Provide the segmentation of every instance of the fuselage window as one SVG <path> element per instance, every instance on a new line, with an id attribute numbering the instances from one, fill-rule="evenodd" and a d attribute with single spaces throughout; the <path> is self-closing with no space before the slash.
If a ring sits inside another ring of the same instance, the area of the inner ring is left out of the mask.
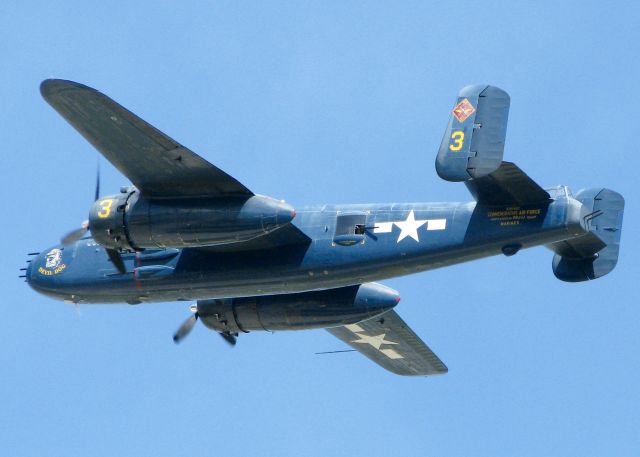
<path id="1" fill-rule="evenodd" d="M 366 229 L 366 214 L 338 214 L 336 221 L 336 228 L 334 236 L 334 242 L 343 245 L 352 245 L 364 240 Z"/>

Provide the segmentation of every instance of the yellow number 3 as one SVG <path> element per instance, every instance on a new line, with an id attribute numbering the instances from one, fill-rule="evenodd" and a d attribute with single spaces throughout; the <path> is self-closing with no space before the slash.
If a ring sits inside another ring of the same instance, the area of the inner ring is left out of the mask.
<path id="1" fill-rule="evenodd" d="M 99 202 L 99 205 L 101 209 L 97 214 L 99 218 L 105 218 L 109 217 L 113 203 L 113 199 L 106 199 Z"/>
<path id="2" fill-rule="evenodd" d="M 452 151 L 459 151 L 462 149 L 464 142 L 464 136 L 465 136 L 463 131 L 456 131 L 451 134 L 451 138 L 453 141 L 451 145 L 450 143 L 449 149 Z"/>

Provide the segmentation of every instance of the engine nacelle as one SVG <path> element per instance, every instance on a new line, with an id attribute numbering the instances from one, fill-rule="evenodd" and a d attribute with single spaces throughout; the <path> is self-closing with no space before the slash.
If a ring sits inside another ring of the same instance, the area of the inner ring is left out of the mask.
<path id="1" fill-rule="evenodd" d="M 89 226 L 94 239 L 105 247 L 114 249 L 175 248 L 207 246 L 243 242 L 269 233 L 290 222 L 295 216 L 295 211 L 291 205 L 268 197 L 255 195 L 248 198 L 227 198 L 149 199 L 141 196 L 137 191 L 128 189 L 119 194 L 103 198 L 96 201 L 89 215 Z"/>
<path id="2" fill-rule="evenodd" d="M 367 283 L 342 288 L 291 294 L 207 300 L 197 301 L 197 312 L 204 325 L 213 330 L 224 333 L 234 333 L 261 330 L 273 331 L 278 330 L 296 330 L 333 327 L 357 323 L 377 316 L 395 307 L 400 299 L 399 294 L 391 288 L 375 283 Z"/>

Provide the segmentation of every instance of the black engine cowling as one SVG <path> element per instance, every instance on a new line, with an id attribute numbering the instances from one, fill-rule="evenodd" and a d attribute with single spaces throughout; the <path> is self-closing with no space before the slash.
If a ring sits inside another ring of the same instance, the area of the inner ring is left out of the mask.
<path id="1" fill-rule="evenodd" d="M 365 284 L 333 289 L 281 295 L 247 297 L 224 299 L 203 300 L 197 302 L 197 313 L 204 324 L 210 329 L 227 334 L 260 330 L 274 331 L 279 330 L 296 330 L 333 327 L 351 324 L 375 317 L 395 307 L 400 299 L 399 294 L 391 288 L 375 283 Z"/>
<path id="2" fill-rule="evenodd" d="M 206 246 L 243 242 L 267 234 L 288 223 L 295 217 L 295 210 L 287 203 L 267 197 L 254 195 L 248 198 L 228 198 L 150 199 L 143 197 L 135 190 L 127 189 L 119 194 L 99 199 L 92 208 L 89 217 L 89 227 L 95 240 L 106 248 L 139 250 L 146 248 L 176 248 Z"/>

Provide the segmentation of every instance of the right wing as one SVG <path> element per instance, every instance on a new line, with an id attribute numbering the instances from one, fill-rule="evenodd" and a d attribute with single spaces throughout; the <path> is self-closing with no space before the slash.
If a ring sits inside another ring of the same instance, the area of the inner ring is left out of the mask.
<path id="1" fill-rule="evenodd" d="M 395 311 L 391 310 L 375 318 L 355 324 L 332 328 L 328 328 L 327 331 L 387 370 L 400 375 L 420 376 L 442 374 L 447 373 L 448 369 L 444 364 L 431 350 L 408 326 Z"/>
<path id="2" fill-rule="evenodd" d="M 186 197 L 209 196 L 249 197 L 254 194 L 238 181 L 155 128 L 99 91 L 72 81 L 49 79 L 41 83 L 41 93 L 45 100 L 139 189 L 143 195 L 151 197 Z"/>

